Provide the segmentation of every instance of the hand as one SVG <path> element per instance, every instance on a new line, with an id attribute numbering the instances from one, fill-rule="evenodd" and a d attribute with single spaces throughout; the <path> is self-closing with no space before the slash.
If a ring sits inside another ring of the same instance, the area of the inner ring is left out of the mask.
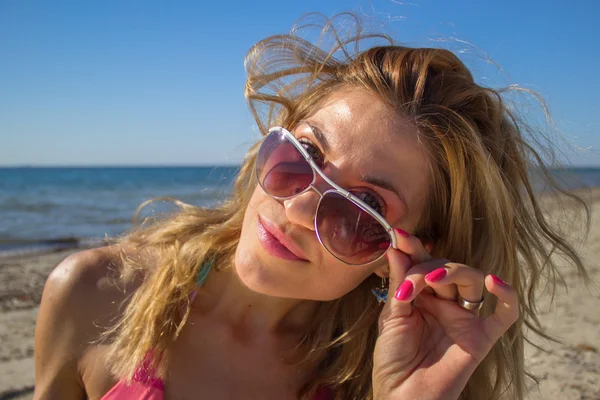
<path id="1" fill-rule="evenodd" d="M 518 318 L 518 303 L 516 291 L 497 277 L 490 275 L 485 277 L 481 271 L 462 264 L 449 263 L 445 260 L 433 259 L 425 250 L 419 239 L 399 230 L 396 234 L 398 249 L 390 249 L 387 254 L 390 266 L 389 296 L 379 318 L 379 336 L 375 347 L 373 375 L 374 398 L 378 400 L 413 399 L 425 400 L 457 399 L 477 366 L 484 358 L 495 343 Z M 469 302 L 479 302 L 482 298 L 484 285 L 490 293 L 498 297 L 498 302 L 494 313 L 485 319 L 480 319 L 477 311 L 470 311 L 459 306 L 456 300 L 459 295 Z"/>

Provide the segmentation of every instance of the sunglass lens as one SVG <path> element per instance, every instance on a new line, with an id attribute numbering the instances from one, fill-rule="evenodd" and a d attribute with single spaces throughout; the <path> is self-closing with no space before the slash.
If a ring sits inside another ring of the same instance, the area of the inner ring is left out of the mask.
<path id="1" fill-rule="evenodd" d="M 390 237 L 381 223 L 354 203 L 338 193 L 330 192 L 324 195 L 320 202 L 316 217 L 316 226 L 323 245 L 336 257 L 349 264 L 359 265 L 368 263 L 381 257 L 390 245 Z"/>
<path id="2" fill-rule="evenodd" d="M 283 132 L 279 131 L 271 131 L 264 140 L 259 150 L 257 157 L 256 166 L 257 176 L 260 184 L 265 191 L 272 196 L 285 198 L 290 197 L 305 190 L 313 182 L 313 170 L 303 156 L 298 150 L 285 136 Z"/>

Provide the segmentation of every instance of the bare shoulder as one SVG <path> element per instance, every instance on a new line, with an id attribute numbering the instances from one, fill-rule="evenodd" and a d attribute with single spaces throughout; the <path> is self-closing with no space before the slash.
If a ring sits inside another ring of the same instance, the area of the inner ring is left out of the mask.
<path id="1" fill-rule="evenodd" d="M 58 305 L 67 307 L 69 312 L 82 318 L 77 321 L 85 322 L 93 318 L 98 324 L 97 318 L 103 319 L 104 314 L 120 306 L 115 301 L 123 300 L 140 285 L 140 275 L 124 271 L 121 259 L 122 249 L 118 246 L 108 246 L 100 248 L 85 250 L 71 255 L 56 266 L 47 279 L 42 300 L 48 300 L 49 305 Z"/>
<path id="2" fill-rule="evenodd" d="M 74 296 L 79 300 L 93 300 L 94 295 L 117 289 L 126 290 L 135 280 L 133 275 L 124 273 L 121 260 L 122 249 L 118 246 L 109 246 L 82 251 L 70 255 L 55 267 L 49 276 L 43 293 L 50 295 L 54 292 Z M 79 306 L 77 302 L 74 306 Z"/>
<path id="3" fill-rule="evenodd" d="M 110 246 L 82 251 L 68 257 L 56 266 L 48 278 L 45 285 L 36 326 L 35 339 L 35 354 L 36 382 L 35 399 L 57 398 L 58 393 L 62 399 L 79 398 L 86 397 L 85 366 L 81 363 L 87 351 L 97 345 L 101 333 L 117 321 L 122 310 L 121 305 L 140 284 L 139 275 L 123 273 L 121 258 L 122 249 L 117 246 Z"/>

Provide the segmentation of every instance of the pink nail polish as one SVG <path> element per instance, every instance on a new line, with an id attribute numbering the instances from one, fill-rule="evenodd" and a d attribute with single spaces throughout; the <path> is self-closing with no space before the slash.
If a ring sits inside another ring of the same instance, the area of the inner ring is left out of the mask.
<path id="1" fill-rule="evenodd" d="M 506 284 L 503 280 L 498 277 L 494 275 L 490 275 L 494 283 L 503 286 L 507 285 Z"/>
<path id="2" fill-rule="evenodd" d="M 395 231 L 400 235 L 404 237 L 409 237 L 410 235 L 409 233 L 399 228 L 394 228 Z"/>
<path id="3" fill-rule="evenodd" d="M 425 276 L 425 280 L 432 282 L 437 282 L 441 280 L 446 277 L 448 271 L 444 268 L 438 268 Z"/>
<path id="4" fill-rule="evenodd" d="M 395 294 L 395 298 L 402 301 L 407 299 L 412 295 L 414 288 L 413 283 L 409 280 L 405 280 L 399 287 Z"/>

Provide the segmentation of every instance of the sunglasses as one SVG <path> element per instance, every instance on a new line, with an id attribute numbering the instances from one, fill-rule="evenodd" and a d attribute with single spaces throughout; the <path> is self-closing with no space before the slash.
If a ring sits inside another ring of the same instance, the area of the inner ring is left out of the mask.
<path id="1" fill-rule="evenodd" d="M 397 248 L 396 241 L 392 228 L 383 217 L 361 199 L 339 186 L 326 176 L 302 144 L 288 131 L 281 127 L 272 127 L 264 138 L 259 148 L 255 167 L 258 183 L 267 194 L 277 200 L 290 199 L 312 189 L 320 196 L 314 219 L 315 232 L 320 243 L 328 252 L 338 259 L 350 265 L 364 265 L 380 259 L 390 247 Z M 318 175 L 332 187 L 322 193 L 314 184 Z"/>

